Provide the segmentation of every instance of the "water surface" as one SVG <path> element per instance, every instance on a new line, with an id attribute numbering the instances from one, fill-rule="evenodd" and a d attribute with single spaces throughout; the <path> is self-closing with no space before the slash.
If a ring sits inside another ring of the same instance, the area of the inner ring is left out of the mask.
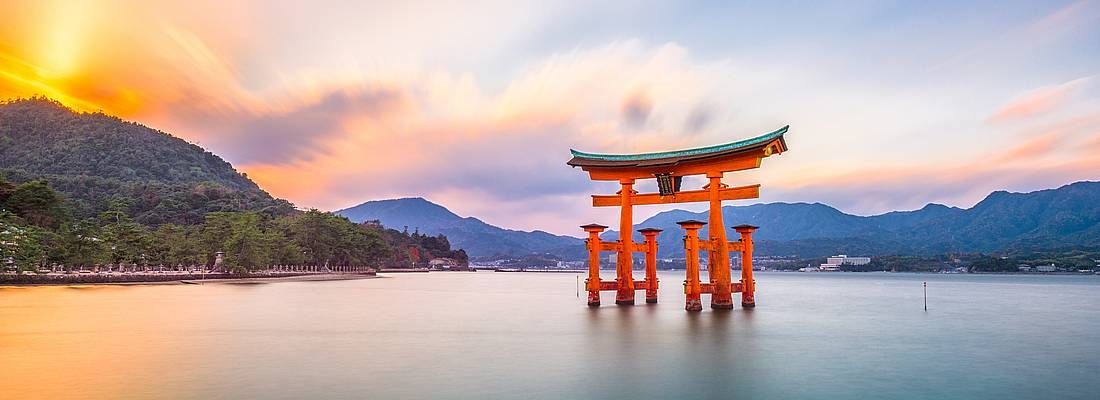
<path id="1" fill-rule="evenodd" d="M 576 274 L 482 273 L 397 274 L 390 278 L 351 281 L 233 284 L 0 288 L 0 398 L 173 398 L 570 399 L 744 398 L 749 399 L 1096 399 L 1100 385 L 1100 276 L 978 276 L 970 275 L 758 273 L 757 309 L 691 314 L 683 312 L 682 273 L 662 273 L 661 304 L 617 308 L 608 292 L 600 309 L 588 309 L 576 292 Z M 922 310 L 921 281 L 929 281 L 929 311 Z"/>

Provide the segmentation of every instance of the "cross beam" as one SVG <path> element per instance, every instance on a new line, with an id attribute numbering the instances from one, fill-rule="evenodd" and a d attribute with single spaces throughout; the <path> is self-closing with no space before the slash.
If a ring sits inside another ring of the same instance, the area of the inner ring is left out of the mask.
<path id="1" fill-rule="evenodd" d="M 693 191 L 682 191 L 669 196 L 662 196 L 658 193 L 635 194 L 630 196 L 630 205 L 644 205 L 678 203 L 701 202 L 710 201 L 710 190 L 695 190 Z M 758 198 L 760 185 L 753 185 L 719 189 L 719 200 L 734 200 Z M 593 207 L 618 207 L 622 205 L 622 194 L 615 195 L 592 195 Z"/>

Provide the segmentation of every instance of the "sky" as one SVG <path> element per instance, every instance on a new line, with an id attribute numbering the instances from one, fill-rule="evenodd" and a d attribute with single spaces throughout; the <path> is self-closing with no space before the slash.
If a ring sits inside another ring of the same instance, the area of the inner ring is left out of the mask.
<path id="1" fill-rule="evenodd" d="M 821 202 L 858 216 L 918 208 L 930 202 L 969 208 L 993 190 L 1031 191 L 1100 177 L 1100 2 L 810 2 L 430 1 L 4 1 L 0 1 L 0 99 L 46 95 L 80 111 L 101 111 L 168 132 L 222 156 L 272 194 L 307 209 L 338 210 L 370 200 L 420 196 L 498 226 L 580 236 L 578 225 L 595 222 L 614 226 L 619 213 L 613 208 L 592 209 L 589 195 L 615 193 L 616 184 L 590 181 L 584 172 L 565 166 L 571 148 L 590 152 L 631 153 L 696 147 L 749 138 L 790 124 L 787 153 L 765 159 L 761 169 L 727 174 L 728 185 L 762 184 L 760 200 L 733 202 Z M 635 221 L 675 206 L 639 206 Z M 676 205 L 699 211 L 706 205 Z"/>

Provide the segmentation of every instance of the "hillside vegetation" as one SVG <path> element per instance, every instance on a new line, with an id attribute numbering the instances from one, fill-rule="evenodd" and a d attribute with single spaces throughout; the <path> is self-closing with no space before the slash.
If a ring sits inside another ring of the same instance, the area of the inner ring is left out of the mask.
<path id="1" fill-rule="evenodd" d="M 77 113 L 45 97 L 0 102 L 0 270 L 37 270 L 44 267 L 87 268 L 96 266 L 140 268 L 177 268 L 213 265 L 216 253 L 224 253 L 224 268 L 242 273 L 277 265 L 424 267 L 434 257 L 450 258 L 460 265 L 467 263 L 465 252 L 451 249 L 448 238 L 394 230 L 374 224 L 357 224 L 335 214 L 314 210 L 298 211 L 286 200 L 274 198 L 221 158 L 171 135 L 100 113 Z"/>
<path id="2" fill-rule="evenodd" d="M 67 207 L 77 219 L 95 217 L 106 210 L 123 209 L 138 223 L 153 226 L 169 223 L 190 225 L 201 223 L 208 212 L 258 211 L 273 216 L 290 214 L 294 207 L 288 202 L 271 196 L 221 158 L 195 145 L 157 130 L 100 113 L 79 113 L 45 97 L 0 102 L 0 171 L 11 181 L 19 183 L 43 179 L 62 194 Z"/>

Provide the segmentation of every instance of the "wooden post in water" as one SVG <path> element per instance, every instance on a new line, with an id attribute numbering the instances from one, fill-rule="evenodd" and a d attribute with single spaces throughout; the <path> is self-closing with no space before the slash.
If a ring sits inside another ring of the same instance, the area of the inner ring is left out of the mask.
<path id="1" fill-rule="evenodd" d="M 746 308 L 751 308 L 755 307 L 754 293 L 755 291 L 755 281 L 753 275 L 752 256 L 753 258 L 753 246 L 752 234 L 758 227 L 750 225 L 738 225 L 733 228 L 740 234 L 741 254 L 741 269 L 742 275 L 741 279 L 742 297 L 742 306 Z"/>
<path id="2" fill-rule="evenodd" d="M 656 254 L 658 249 L 657 240 L 657 235 L 663 230 L 652 228 L 646 228 L 638 230 L 645 239 L 644 245 L 645 249 L 645 279 L 646 285 L 645 290 L 647 304 L 654 304 L 658 302 L 658 281 L 656 267 Z"/>
<path id="3" fill-rule="evenodd" d="M 724 187 L 722 180 L 723 173 L 719 171 L 710 171 L 706 175 L 710 183 L 704 188 L 708 191 L 709 199 L 709 223 L 708 274 L 712 289 L 711 294 L 711 309 L 729 309 L 733 308 L 732 302 L 730 257 L 728 249 L 727 235 L 725 231 L 721 207 L 721 192 Z"/>
<path id="4" fill-rule="evenodd" d="M 924 311 L 927 311 L 927 283 L 926 281 L 921 285 L 923 286 L 924 298 Z"/>
<path id="5" fill-rule="evenodd" d="M 684 283 L 684 290 L 686 298 L 685 311 L 696 312 L 702 310 L 701 299 L 702 288 L 701 288 L 698 253 L 699 247 L 698 230 L 707 224 L 700 221 L 690 220 L 677 222 L 685 231 L 684 243 L 685 247 L 686 275 L 686 279 Z"/>
<path id="6" fill-rule="evenodd" d="M 601 281 L 599 273 L 599 255 L 601 247 L 600 233 L 608 227 L 603 225 L 593 224 L 581 226 L 589 236 L 586 243 L 589 253 L 589 276 L 586 282 L 588 294 L 588 307 L 600 307 L 600 299 Z"/>
<path id="7" fill-rule="evenodd" d="M 616 305 L 635 305 L 635 290 L 633 278 L 633 254 L 634 247 L 633 243 L 632 200 L 634 179 L 625 178 L 620 180 L 621 189 L 620 194 L 620 226 L 619 233 L 620 237 L 617 261 L 617 282 Z"/>

